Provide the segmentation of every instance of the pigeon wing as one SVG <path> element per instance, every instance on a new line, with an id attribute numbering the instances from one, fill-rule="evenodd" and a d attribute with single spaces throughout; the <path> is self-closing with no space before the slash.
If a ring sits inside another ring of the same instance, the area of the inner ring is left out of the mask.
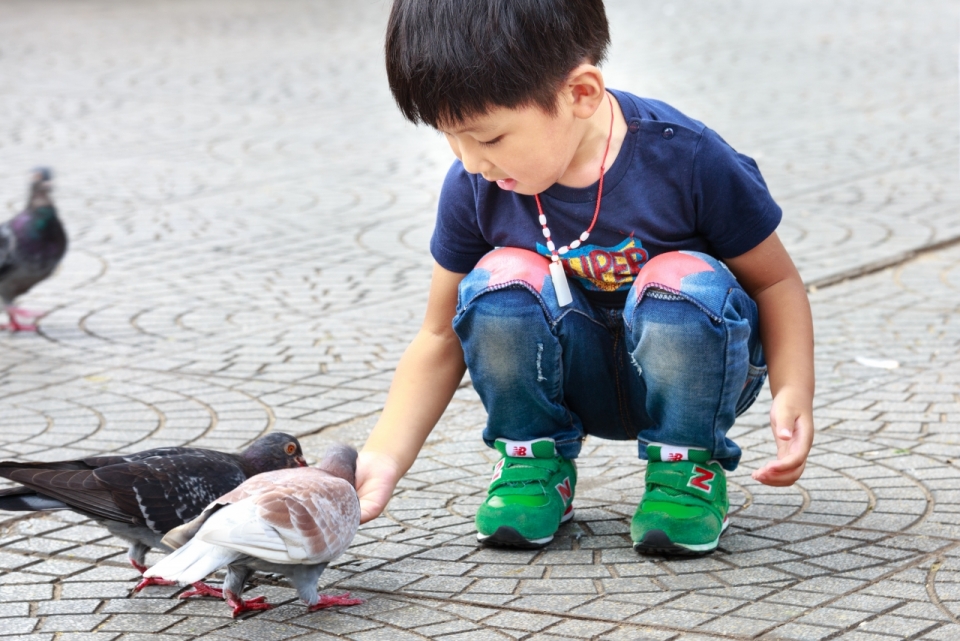
<path id="1" fill-rule="evenodd" d="M 155 532 L 164 533 L 197 517 L 210 503 L 239 485 L 245 480 L 245 475 L 237 462 L 227 456 L 202 450 L 171 456 L 155 456 L 139 461 L 103 467 L 92 473 L 104 484 L 113 489 L 115 502 L 126 512 L 139 514 L 144 524 Z"/>
<path id="2" fill-rule="evenodd" d="M 246 499 L 229 505 L 217 511 L 202 527 L 196 538 L 206 543 L 229 549 L 247 556 L 251 556 L 276 563 L 287 564 L 300 562 L 295 549 L 292 556 L 286 543 L 277 531 L 258 517 L 258 506 L 254 500 Z"/>

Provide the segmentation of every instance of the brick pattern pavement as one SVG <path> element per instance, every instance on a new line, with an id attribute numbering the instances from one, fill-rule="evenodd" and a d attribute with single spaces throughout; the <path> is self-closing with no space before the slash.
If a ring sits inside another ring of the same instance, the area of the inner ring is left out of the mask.
<path id="1" fill-rule="evenodd" d="M 296 433 L 314 459 L 332 439 L 361 444 L 385 396 L 391 372 L 422 314 L 430 262 L 426 250 L 438 188 L 451 156 L 437 136 L 404 124 L 390 102 L 380 61 L 386 2 L 211 0 L 132 3 L 0 0 L 0 211 L 18 211 L 28 167 L 50 163 L 59 174 L 57 198 L 73 244 L 60 272 L 23 301 L 49 311 L 38 335 L 0 335 L 0 458 L 53 459 L 176 444 L 236 449 L 269 429 Z M 544 552 L 477 550 L 471 525 L 492 458 L 476 437 L 485 415 L 469 384 L 462 388 L 384 517 L 364 527 L 350 550 L 320 581 L 325 590 L 349 589 L 369 599 L 364 606 L 307 614 L 286 585 L 264 576 L 252 590 L 286 606 L 234 622 L 221 602 L 177 600 L 175 588 L 151 588 L 134 597 L 123 545 L 94 523 L 67 512 L 35 517 L 0 513 L 0 639 L 123 641 L 215 639 L 572 639 L 700 641 L 722 639 L 954 639 L 960 637 L 960 515 L 957 511 L 958 317 L 960 250 L 948 247 L 880 272 L 812 292 L 818 347 L 817 445 L 801 483 L 783 490 L 757 485 L 748 474 L 771 454 L 764 397 L 734 428 L 745 462 L 730 478 L 735 514 L 719 552 L 701 561 L 665 561 L 638 557 L 629 549 L 628 522 L 642 490 L 642 470 L 629 445 L 590 440 L 583 452 L 576 518 Z M 780 231 L 808 283 L 822 283 L 960 234 L 957 150 L 956 6 L 942 1 L 866 7 L 851 0 L 783 3 L 607 0 L 615 43 L 605 70 L 611 85 L 662 98 L 707 122 L 759 163 L 786 215 Z M 896 360 L 893 370 L 862 365 L 861 359 Z"/>

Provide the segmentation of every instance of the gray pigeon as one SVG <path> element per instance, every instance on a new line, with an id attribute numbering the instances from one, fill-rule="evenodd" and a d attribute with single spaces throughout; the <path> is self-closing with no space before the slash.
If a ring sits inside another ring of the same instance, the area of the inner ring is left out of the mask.
<path id="1" fill-rule="evenodd" d="M 270 609 L 263 596 L 244 601 L 241 597 L 246 581 L 256 570 L 284 575 L 312 611 L 335 605 L 353 605 L 363 602 L 345 595 L 325 596 L 317 594 L 317 583 L 326 566 L 346 549 L 356 534 L 360 519 L 360 507 L 355 487 L 356 449 L 339 444 L 329 449 L 319 467 L 264 473 L 248 480 L 231 492 L 213 502 L 194 520 L 169 532 L 162 541 L 176 550 L 145 573 L 145 577 L 161 576 L 195 588 L 180 596 L 208 595 L 226 599 L 235 616 L 247 610 Z M 227 569 L 222 592 L 198 582 L 225 565 Z"/>
<path id="2" fill-rule="evenodd" d="M 0 302 L 9 319 L 9 324 L 0 325 L 0 329 L 35 331 L 37 327 L 23 319 L 42 315 L 13 306 L 15 299 L 52 274 L 66 252 L 68 241 L 50 196 L 52 175 L 49 169 L 39 168 L 33 173 L 26 209 L 15 217 L 0 225 Z"/>
<path id="3" fill-rule="evenodd" d="M 247 479 L 265 471 L 307 466 L 299 442 L 292 436 L 275 431 L 256 440 L 240 454 L 223 453 L 215 450 L 181 447 L 156 448 L 133 454 L 104 456 L 69 461 L 24 463 L 9 461 L 0 462 L 0 476 L 18 482 L 22 486 L 0 491 L 0 509 L 10 511 L 43 511 L 68 509 L 95 519 L 116 536 L 130 543 L 128 555 L 131 564 L 142 573 L 146 571 L 145 556 L 150 548 L 168 549 L 160 542 L 164 534 L 196 517 L 212 501 L 237 487 Z M 172 583 L 156 579 L 145 579 L 134 589 L 139 590 L 148 585 Z"/>

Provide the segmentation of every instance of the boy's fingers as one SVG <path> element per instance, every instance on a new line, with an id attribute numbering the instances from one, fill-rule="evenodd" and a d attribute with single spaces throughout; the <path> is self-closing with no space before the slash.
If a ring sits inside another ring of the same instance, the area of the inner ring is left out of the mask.
<path id="1" fill-rule="evenodd" d="M 804 464 L 806 457 L 802 452 L 794 452 L 769 463 L 766 467 L 777 473 L 782 474 L 791 472 L 799 468 Z"/>
<path id="2" fill-rule="evenodd" d="M 375 504 L 371 504 L 361 501 L 361 515 L 360 522 L 365 523 L 377 517 L 381 512 L 380 506 Z"/>
<path id="3" fill-rule="evenodd" d="M 778 459 L 769 462 L 761 468 L 755 471 L 752 475 L 754 479 L 769 485 L 790 485 L 798 479 L 804 469 L 807 455 L 806 448 L 799 447 L 800 443 L 796 439 L 781 444 L 778 439 Z"/>
<path id="4" fill-rule="evenodd" d="M 375 518 L 381 514 L 385 506 L 385 502 L 378 495 L 371 498 L 361 497 L 359 499 L 361 511 L 361 523 L 364 523 Z"/>
<path id="5" fill-rule="evenodd" d="M 779 410 L 775 408 L 771 412 L 771 427 L 778 444 L 785 440 L 789 441 L 794 435 L 795 431 L 799 426 L 797 425 L 800 415 L 796 412 L 788 410 Z"/>
<path id="6" fill-rule="evenodd" d="M 773 474 L 759 475 L 753 479 L 765 485 L 773 487 L 788 487 L 794 484 L 799 478 L 800 474 L 795 472 L 788 475 Z"/>
<path id="7" fill-rule="evenodd" d="M 790 403 L 778 403 L 776 398 L 770 412 L 770 422 L 777 449 L 777 458 L 752 473 L 752 478 L 767 485 L 776 486 L 789 486 L 796 482 L 802 474 L 813 439 L 812 418 L 805 413 L 790 408 Z"/>
<path id="8" fill-rule="evenodd" d="M 795 452 L 768 463 L 751 474 L 755 481 L 759 481 L 765 485 L 791 485 L 797 481 L 806 466 L 807 458 L 804 452 Z"/>
<path id="9" fill-rule="evenodd" d="M 797 416 L 785 415 L 779 418 L 774 425 L 774 430 L 775 436 L 779 441 L 788 440 L 793 437 L 794 431 L 790 426 L 794 424 Z"/>
<path id="10" fill-rule="evenodd" d="M 805 466 L 805 461 L 801 460 L 798 465 L 793 461 L 778 460 L 771 462 L 759 469 L 753 472 L 752 477 L 756 480 L 767 485 L 778 486 L 786 486 L 791 485 L 800 477 Z"/>

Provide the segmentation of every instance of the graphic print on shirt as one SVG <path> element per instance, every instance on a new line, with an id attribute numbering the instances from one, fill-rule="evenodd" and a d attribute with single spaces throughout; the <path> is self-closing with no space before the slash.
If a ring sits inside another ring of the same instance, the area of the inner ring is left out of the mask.
<path id="1" fill-rule="evenodd" d="M 569 251 L 561 257 L 565 272 L 570 277 L 577 278 L 587 290 L 610 292 L 629 289 L 641 268 L 649 258 L 648 252 L 642 248 L 642 244 L 631 235 L 618 245 L 613 247 L 601 247 L 597 245 L 583 245 Z M 538 243 L 536 252 L 550 259 L 551 254 L 546 246 Z"/>

